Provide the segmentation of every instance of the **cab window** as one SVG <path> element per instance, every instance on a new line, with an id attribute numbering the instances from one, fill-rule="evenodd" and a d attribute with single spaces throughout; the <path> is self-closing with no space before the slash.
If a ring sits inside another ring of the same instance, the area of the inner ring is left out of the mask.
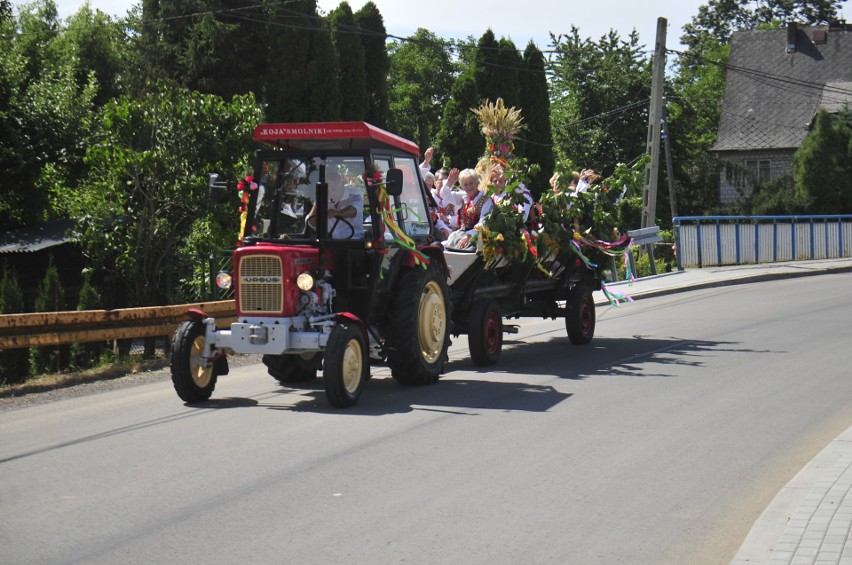
<path id="1" fill-rule="evenodd" d="M 421 188 L 419 166 L 414 158 L 396 157 L 394 161 L 394 166 L 403 172 L 403 183 L 402 194 L 398 197 L 402 220 L 401 226 L 409 236 L 415 236 L 428 235 L 430 232 L 429 215 Z"/>

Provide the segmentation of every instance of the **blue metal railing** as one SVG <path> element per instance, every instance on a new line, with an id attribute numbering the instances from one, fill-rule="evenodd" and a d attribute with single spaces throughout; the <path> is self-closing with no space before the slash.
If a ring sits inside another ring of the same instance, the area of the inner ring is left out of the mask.
<path id="1" fill-rule="evenodd" d="M 678 268 L 745 264 L 852 257 L 852 215 L 809 215 L 805 216 L 699 216 L 677 217 L 673 219 L 676 243 Z"/>

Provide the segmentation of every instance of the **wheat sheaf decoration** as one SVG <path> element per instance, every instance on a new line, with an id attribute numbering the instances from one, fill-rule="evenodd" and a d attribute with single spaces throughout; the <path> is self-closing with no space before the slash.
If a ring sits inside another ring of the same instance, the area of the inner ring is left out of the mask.
<path id="1" fill-rule="evenodd" d="M 481 127 L 481 132 L 488 138 L 493 138 L 503 140 L 508 140 L 515 139 L 523 121 L 520 110 L 513 107 L 506 108 L 502 98 L 498 98 L 496 102 L 492 104 L 489 100 L 484 101 L 479 108 L 470 110 L 478 117 Z"/>
<path id="2" fill-rule="evenodd" d="M 498 98 L 495 103 L 485 100 L 480 107 L 470 110 L 476 115 L 481 126 L 481 130 L 486 139 L 487 150 L 490 155 L 497 158 L 498 162 L 505 166 L 505 161 L 513 158 L 514 146 L 513 140 L 518 137 L 523 121 L 520 110 L 513 107 L 506 107 L 502 98 Z"/>

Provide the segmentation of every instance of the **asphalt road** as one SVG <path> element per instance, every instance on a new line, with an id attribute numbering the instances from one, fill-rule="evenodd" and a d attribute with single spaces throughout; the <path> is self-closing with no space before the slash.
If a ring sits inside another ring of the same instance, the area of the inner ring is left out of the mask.
<path id="1" fill-rule="evenodd" d="M 478 370 L 468 361 L 464 337 L 453 344 L 448 372 L 435 387 L 403 388 L 377 367 L 357 407 L 339 412 L 327 406 L 320 382 L 298 390 L 280 387 L 259 364 L 239 367 L 221 379 L 211 403 L 185 407 L 163 379 L 93 394 L 67 395 L 48 402 L 0 406 L 0 560 L 4 563 L 476 563 L 681 564 L 728 563 L 762 510 L 799 469 L 852 422 L 852 381 L 849 377 L 850 273 L 710 289 L 642 300 L 617 308 L 599 308 L 596 338 L 589 346 L 570 346 L 561 321 L 522 320 L 494 371 Z"/>

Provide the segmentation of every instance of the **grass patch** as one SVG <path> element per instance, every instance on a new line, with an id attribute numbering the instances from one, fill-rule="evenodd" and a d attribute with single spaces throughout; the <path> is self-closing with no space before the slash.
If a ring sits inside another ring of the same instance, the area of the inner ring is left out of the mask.
<path id="1" fill-rule="evenodd" d="M 168 360 L 163 357 L 157 357 L 152 359 L 140 360 L 132 358 L 120 363 L 115 363 L 75 372 L 48 374 L 32 377 L 24 383 L 0 386 L 0 398 L 23 396 L 29 394 L 54 390 L 92 382 L 115 379 L 137 373 L 161 369 L 168 366 Z"/>

